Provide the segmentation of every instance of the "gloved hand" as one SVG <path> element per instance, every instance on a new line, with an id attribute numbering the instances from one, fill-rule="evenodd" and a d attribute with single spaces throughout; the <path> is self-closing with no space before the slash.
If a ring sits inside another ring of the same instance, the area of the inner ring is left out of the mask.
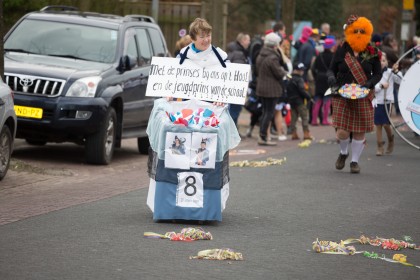
<path id="1" fill-rule="evenodd" d="M 329 87 L 333 87 L 337 82 L 336 78 L 333 76 L 329 76 L 328 79 L 328 83 Z"/>

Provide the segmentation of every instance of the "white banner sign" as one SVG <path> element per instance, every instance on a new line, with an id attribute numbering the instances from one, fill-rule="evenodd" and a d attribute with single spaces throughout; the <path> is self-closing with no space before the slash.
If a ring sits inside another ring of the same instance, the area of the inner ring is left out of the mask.
<path id="1" fill-rule="evenodd" d="M 227 63 L 225 68 L 219 64 L 208 67 L 202 67 L 187 59 L 186 59 L 181 66 L 179 58 L 153 57 L 147 87 L 146 96 L 168 97 L 203 100 L 244 105 L 247 94 L 248 85 L 250 78 L 250 65 L 246 64 Z"/>

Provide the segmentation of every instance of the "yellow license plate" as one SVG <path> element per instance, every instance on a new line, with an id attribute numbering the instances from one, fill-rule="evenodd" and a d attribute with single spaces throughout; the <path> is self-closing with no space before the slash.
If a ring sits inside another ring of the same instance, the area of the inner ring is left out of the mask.
<path id="1" fill-rule="evenodd" d="M 43 114 L 43 109 L 39 108 L 37 108 L 22 106 L 15 105 L 14 108 L 17 116 L 19 117 L 23 117 L 32 118 L 41 119 Z"/>

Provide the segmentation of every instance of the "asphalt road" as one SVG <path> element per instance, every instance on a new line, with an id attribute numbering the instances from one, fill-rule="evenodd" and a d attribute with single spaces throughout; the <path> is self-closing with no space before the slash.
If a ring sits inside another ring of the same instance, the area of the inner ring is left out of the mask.
<path id="1" fill-rule="evenodd" d="M 315 239 L 337 241 L 362 235 L 401 239 L 410 235 L 414 243 L 420 244 L 420 197 L 419 152 L 397 137 L 394 155 L 379 157 L 375 156 L 374 134 L 369 134 L 368 144 L 361 159 L 362 174 L 350 174 L 348 164 L 342 172 L 334 169 L 338 148 L 330 138 L 324 143 L 313 142 L 308 148 L 296 148 L 276 151 L 272 149 L 270 156 L 287 159 L 283 165 L 260 168 L 230 168 L 231 182 L 231 191 L 222 222 L 201 225 L 205 231 L 210 231 L 215 239 L 211 241 L 181 242 L 143 238 L 143 232 L 150 231 L 161 233 L 172 231 L 179 232 L 182 228 L 197 225 L 186 223 L 154 223 L 151 212 L 146 205 L 147 185 L 127 192 L 45 213 L 0 225 L 0 279 L 195 279 L 199 278 L 220 279 L 420 279 L 420 269 L 358 255 L 350 256 L 319 254 L 312 251 L 312 243 Z M 244 261 L 224 261 L 190 260 L 199 250 L 228 247 L 240 252 L 244 255 Z M 367 245 L 355 244 L 357 251 L 372 251 L 391 257 L 395 252 Z M 406 249 L 400 252 L 408 256 L 408 262 L 420 266 L 420 251 Z M 420 141 L 409 133 L 404 134 L 418 145 Z M 268 154 L 258 154 L 256 158 L 265 159 Z M 122 173 L 121 182 L 126 182 Z"/>

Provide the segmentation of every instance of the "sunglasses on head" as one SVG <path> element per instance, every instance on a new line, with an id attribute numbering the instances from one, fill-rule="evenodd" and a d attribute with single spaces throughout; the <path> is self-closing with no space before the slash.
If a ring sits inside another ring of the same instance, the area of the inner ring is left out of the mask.
<path id="1" fill-rule="evenodd" d="M 364 29 L 355 29 L 354 32 L 355 34 L 360 33 L 361 34 L 365 34 L 366 33 Z"/>

